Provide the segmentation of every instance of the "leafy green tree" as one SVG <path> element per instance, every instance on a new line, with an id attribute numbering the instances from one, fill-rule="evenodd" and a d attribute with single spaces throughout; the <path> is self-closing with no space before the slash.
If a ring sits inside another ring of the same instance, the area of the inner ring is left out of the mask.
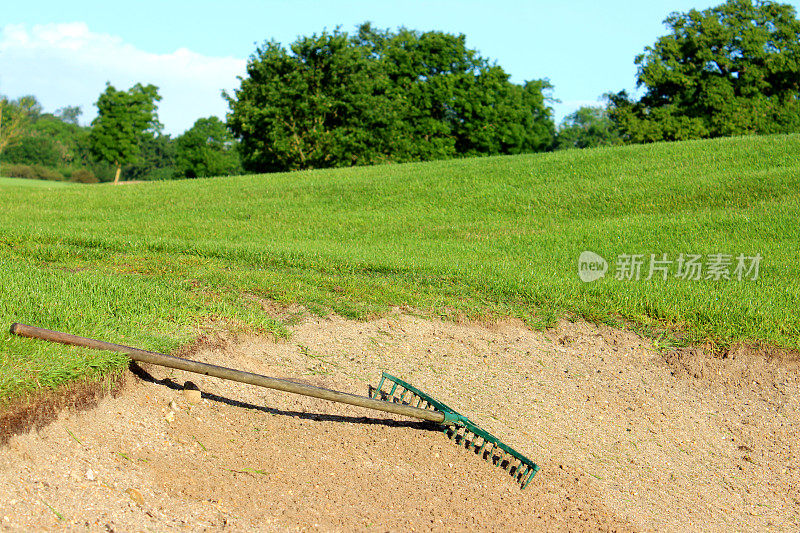
<path id="1" fill-rule="evenodd" d="M 176 139 L 175 175 L 178 177 L 191 178 L 239 174 L 242 169 L 235 137 L 218 117 L 199 118 L 190 129 Z"/>
<path id="2" fill-rule="evenodd" d="M 90 169 L 97 172 L 98 164 L 92 161 L 89 143 L 90 128 L 76 124 L 81 112 L 79 107 L 68 106 L 53 113 L 44 113 L 36 97 L 28 95 L 11 101 L 0 96 L 0 142 L 3 148 L 3 163 L 17 164 L 16 168 L 31 167 L 30 171 L 42 179 L 49 179 L 49 175 L 61 178 L 62 174 L 68 176 L 81 169 Z M 113 178 L 113 169 L 109 174 L 108 179 Z"/>
<path id="3" fill-rule="evenodd" d="M 496 153 L 513 154 L 528 152 L 538 152 L 548 150 L 554 146 L 555 138 L 555 126 L 553 118 L 553 111 L 549 104 L 555 100 L 549 94 L 553 88 L 552 84 L 546 79 L 530 80 L 521 85 L 506 83 L 506 87 L 511 93 L 508 98 L 504 100 L 507 112 L 496 117 L 493 125 L 500 143 Z"/>
<path id="4" fill-rule="evenodd" d="M 150 181 L 171 179 L 173 177 L 176 151 L 176 142 L 168 135 L 159 134 L 142 136 L 139 148 L 139 155 L 134 162 L 124 167 L 123 172 L 132 180 Z"/>
<path id="5" fill-rule="evenodd" d="M 89 147 L 89 128 L 80 126 L 70 120 L 66 121 L 62 118 L 52 114 L 42 114 L 30 126 L 28 134 L 31 138 L 44 139 L 57 151 L 58 159 L 55 166 L 79 166 L 84 167 L 91 164 L 91 157 Z"/>
<path id="6" fill-rule="evenodd" d="M 35 97 L 29 95 L 13 100 L 9 100 L 4 96 L 0 96 L 0 154 L 8 147 L 13 144 L 26 135 L 32 122 L 41 112 L 41 106 Z"/>
<path id="7" fill-rule="evenodd" d="M 345 33 L 336 32 L 299 38 L 288 51 L 275 42 L 266 43 L 251 57 L 247 67 L 247 76 L 232 96 L 226 95 L 231 109 L 227 123 L 241 142 L 244 168 L 254 171 L 272 171 L 367 164 L 381 158 L 379 141 L 376 146 L 373 127 L 379 128 L 390 112 L 376 89 L 383 81 L 373 62 L 368 61 L 366 49 L 351 46 Z"/>
<path id="8" fill-rule="evenodd" d="M 546 92 L 551 87 L 545 80 L 536 80 L 521 86 L 509 83 L 508 74 L 467 47 L 465 37 L 435 32 L 377 30 L 364 23 L 353 37 L 339 31 L 299 38 L 288 51 L 275 42 L 264 43 L 248 61 L 247 74 L 233 95 L 226 95 L 231 109 L 227 125 L 240 140 L 244 168 L 257 172 L 435 159 L 467 155 L 511 153 L 549 149 L 553 143 L 554 129 Z"/>
<path id="9" fill-rule="evenodd" d="M 614 123 L 608 115 L 607 111 L 604 107 L 590 106 L 584 106 L 564 118 L 558 129 L 557 144 L 557 149 L 585 148 L 616 145 L 621 143 L 621 139 Z"/>
<path id="10" fill-rule="evenodd" d="M 5 154 L 4 161 L 8 163 L 32 165 L 40 165 L 50 167 L 56 167 L 61 161 L 61 155 L 56 144 L 52 138 L 40 136 L 24 136 L 6 150 Z"/>
<path id="11" fill-rule="evenodd" d="M 97 101 L 98 115 L 92 123 L 90 142 L 92 153 L 98 159 L 111 164 L 116 168 L 114 182 L 119 183 L 122 167 L 127 164 L 133 164 L 140 160 L 141 146 L 146 138 L 152 138 L 162 128 L 157 118 L 157 102 L 161 100 L 156 86 L 150 85 L 144 86 L 139 82 L 127 91 L 117 90 L 109 82 Z"/>
<path id="12" fill-rule="evenodd" d="M 55 116 L 64 122 L 68 124 L 74 125 L 78 125 L 78 121 L 83 112 L 81 106 L 67 106 L 56 110 Z"/>
<path id="13" fill-rule="evenodd" d="M 701 11 L 692 10 L 687 13 L 672 13 L 665 22 L 672 32 L 660 38 L 634 61 L 638 65 L 637 82 L 647 90 L 639 101 L 635 101 L 624 91 L 611 96 L 611 116 L 628 142 L 643 142 L 750 134 L 762 134 L 800 131 L 800 23 L 792 6 L 771 1 L 730 0 L 724 4 Z"/>
<path id="14" fill-rule="evenodd" d="M 389 83 L 386 93 L 395 110 L 394 115 L 398 119 L 391 137 L 393 141 L 392 152 L 398 160 L 422 160 L 460 155 L 475 155 L 540 151 L 551 147 L 554 128 L 545 92 L 553 87 L 545 80 L 531 81 L 522 86 L 513 85 L 504 71 L 466 46 L 466 36 L 437 32 L 419 32 L 402 28 L 395 33 L 388 30 L 375 30 L 367 22 L 359 27 L 354 43 L 368 48 L 388 77 Z"/>

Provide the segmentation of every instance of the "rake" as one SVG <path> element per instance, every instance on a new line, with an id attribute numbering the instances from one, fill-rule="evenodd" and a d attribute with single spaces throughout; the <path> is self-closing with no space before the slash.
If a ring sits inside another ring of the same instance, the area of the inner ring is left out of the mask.
<path id="1" fill-rule="evenodd" d="M 490 463 L 503 469 L 524 489 L 539 469 L 538 465 L 475 424 L 468 418 L 409 384 L 384 372 L 377 388 L 369 386 L 369 397 L 346 393 L 191 360 L 180 358 L 159 353 L 22 324 L 14 322 L 10 329 L 11 333 L 19 336 L 94 349 L 124 353 L 134 361 L 162 366 L 268 388 L 362 407 L 415 418 L 441 425 L 444 433 L 452 440 Z"/>

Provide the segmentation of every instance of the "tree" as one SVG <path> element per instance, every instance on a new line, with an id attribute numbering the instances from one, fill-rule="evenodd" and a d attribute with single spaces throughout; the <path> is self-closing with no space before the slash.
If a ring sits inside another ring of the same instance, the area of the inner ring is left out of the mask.
<path id="1" fill-rule="evenodd" d="M 97 101 L 98 115 L 93 121 L 90 142 L 92 153 L 98 159 L 112 164 L 115 168 L 114 182 L 118 184 L 123 165 L 135 163 L 139 160 L 140 148 L 145 138 L 154 136 L 162 127 L 157 118 L 156 103 L 161 100 L 156 86 L 150 85 L 144 86 L 139 82 L 127 91 L 117 90 L 108 82 L 106 88 Z"/>
<path id="2" fill-rule="evenodd" d="M 64 122 L 68 124 L 74 125 L 78 125 L 78 120 L 83 112 L 81 106 L 67 106 L 56 110 L 55 116 Z"/>
<path id="3" fill-rule="evenodd" d="M 61 157 L 55 142 L 50 137 L 36 136 L 24 136 L 6 150 L 4 160 L 9 163 L 54 167 L 59 164 Z"/>
<path id="4" fill-rule="evenodd" d="M 0 96 L 0 153 L 26 135 L 31 123 L 41 112 L 41 106 L 35 97 L 28 95 L 19 98 L 15 100 L 9 100 L 4 96 Z"/>
<path id="5" fill-rule="evenodd" d="M 61 117 L 51 114 L 42 114 L 31 125 L 27 134 L 30 138 L 46 139 L 58 153 L 57 166 L 76 166 L 85 167 L 91 165 L 91 156 L 89 146 L 90 129 L 76 124 L 71 121 L 66 121 Z"/>
<path id="6" fill-rule="evenodd" d="M 241 150 L 244 167 L 252 171 L 273 171 L 367 164 L 381 159 L 381 127 L 391 112 L 377 89 L 383 81 L 373 62 L 369 61 L 363 48 L 351 46 L 346 35 L 338 31 L 300 38 L 288 51 L 275 42 L 267 42 L 251 57 L 247 67 L 247 76 L 232 96 L 226 95 L 231 109 L 228 119 L 229 127 L 241 141 Z"/>
<path id="7" fill-rule="evenodd" d="M 126 175 L 135 180 L 164 180 L 173 178 L 176 150 L 176 142 L 168 135 L 159 134 L 153 135 L 147 135 L 141 138 L 139 149 L 139 155 L 134 162 L 125 166 L 123 170 Z"/>
<path id="8" fill-rule="evenodd" d="M 259 47 L 248 62 L 247 75 L 232 95 L 225 94 L 231 110 L 227 124 L 239 140 L 244 168 L 253 171 L 272 171 L 436 159 L 466 155 L 514 153 L 547 149 L 552 145 L 554 130 L 546 92 L 551 87 L 546 80 L 534 80 L 522 86 L 511 84 L 507 73 L 466 46 L 466 37 L 437 32 L 422 33 L 402 28 L 396 32 L 375 29 L 364 23 L 352 37 L 338 30 L 300 38 L 287 50 L 273 41 Z"/>
<path id="9" fill-rule="evenodd" d="M 422 160 L 460 155 L 482 155 L 539 151 L 550 148 L 554 135 L 551 110 L 547 105 L 549 98 L 544 94 L 552 88 L 548 80 L 532 80 L 521 86 L 510 83 L 508 74 L 499 66 L 490 62 L 466 46 L 466 36 L 437 32 L 419 32 L 402 28 L 395 33 L 388 30 L 374 30 L 368 22 L 360 26 L 353 42 L 368 48 L 390 80 L 386 93 L 395 109 L 397 131 L 391 133 L 393 154 L 401 160 Z"/>
<path id="10" fill-rule="evenodd" d="M 583 106 L 563 119 L 558 131 L 557 144 L 557 149 L 584 148 L 615 145 L 622 143 L 614 123 L 609 117 L 606 109 L 602 107 Z"/>
<path id="11" fill-rule="evenodd" d="M 175 175 L 179 177 L 194 178 L 237 174 L 241 172 L 241 165 L 235 139 L 233 135 L 219 118 L 214 116 L 198 119 L 190 129 L 176 139 Z"/>
<path id="12" fill-rule="evenodd" d="M 638 85 L 646 87 L 646 92 L 637 103 L 624 91 L 612 96 L 610 113 L 628 142 L 643 142 L 762 133 L 800 132 L 800 23 L 792 6 L 767 0 L 730 0 L 724 4 L 701 11 L 692 10 L 687 13 L 673 13 L 664 21 L 672 33 L 660 38 L 636 58 Z"/>
<path id="13" fill-rule="evenodd" d="M 80 107 L 69 106 L 52 113 L 44 113 L 36 97 L 29 95 L 11 101 L 0 96 L 0 145 L 2 149 L 4 162 L 31 167 L 28 171 L 18 168 L 17 172 L 24 173 L 28 172 L 41 176 L 70 176 L 73 172 L 91 167 L 96 171 L 97 167 L 92 163 L 89 145 L 89 128 L 76 124 L 80 113 Z M 113 169 L 109 174 L 108 179 L 113 176 Z"/>

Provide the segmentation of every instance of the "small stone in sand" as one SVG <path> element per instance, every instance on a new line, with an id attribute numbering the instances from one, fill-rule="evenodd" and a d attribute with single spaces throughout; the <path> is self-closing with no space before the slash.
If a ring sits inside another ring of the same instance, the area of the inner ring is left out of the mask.
<path id="1" fill-rule="evenodd" d="M 141 492 L 134 488 L 130 488 L 125 491 L 133 501 L 142 506 L 144 505 L 144 499 Z"/>
<path id="2" fill-rule="evenodd" d="M 201 400 L 201 393 L 197 386 L 191 381 L 186 381 L 184 385 L 183 394 L 185 398 L 188 402 L 192 404 L 198 404 Z"/>

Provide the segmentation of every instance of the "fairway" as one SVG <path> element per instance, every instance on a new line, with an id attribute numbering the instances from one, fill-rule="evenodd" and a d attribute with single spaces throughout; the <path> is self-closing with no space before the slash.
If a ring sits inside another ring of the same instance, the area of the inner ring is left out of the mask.
<path id="1" fill-rule="evenodd" d="M 735 138 L 525 155 L 223 178 L 130 184 L 44 187 L 10 179 L 0 180 L 0 323 L 16 321 L 167 352 L 211 330 L 286 333 L 283 325 L 263 312 L 262 300 L 299 304 L 317 313 L 365 319 L 398 306 L 437 316 L 483 318 L 518 317 L 534 328 L 553 325 L 559 317 L 580 317 L 647 333 L 658 348 L 695 343 L 722 350 L 734 343 L 761 343 L 791 349 L 800 349 L 800 269 L 797 258 L 800 209 L 800 135 Z M 38 387 L 49 387 L 123 367 L 123 357 L 31 343 L 3 333 L 0 348 L 0 396 L 5 400 Z M 663 255 L 719 253 L 763 257 L 757 279 L 615 279 L 613 258 L 623 254 Z M 588 249 L 612 262 L 609 275 L 591 283 L 582 283 L 577 272 L 579 255 Z"/>

